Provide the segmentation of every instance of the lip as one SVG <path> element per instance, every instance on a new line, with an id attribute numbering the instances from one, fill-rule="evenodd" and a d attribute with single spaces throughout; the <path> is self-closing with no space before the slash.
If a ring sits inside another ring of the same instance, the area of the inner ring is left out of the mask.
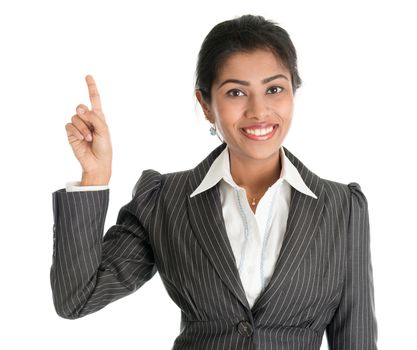
<path id="1" fill-rule="evenodd" d="M 270 126 L 273 126 L 273 130 L 269 133 L 265 135 L 261 135 L 259 136 L 246 133 L 243 129 L 242 127 L 240 130 L 243 135 L 252 140 L 259 141 L 263 141 L 267 140 L 271 138 L 275 135 L 277 128 L 278 130 L 279 125 L 277 124 L 262 124 L 268 126 L 258 126 L 261 124 L 257 124 L 257 126 L 256 128 L 262 128 Z M 246 127 L 249 128 L 253 128 L 255 127 Z"/>

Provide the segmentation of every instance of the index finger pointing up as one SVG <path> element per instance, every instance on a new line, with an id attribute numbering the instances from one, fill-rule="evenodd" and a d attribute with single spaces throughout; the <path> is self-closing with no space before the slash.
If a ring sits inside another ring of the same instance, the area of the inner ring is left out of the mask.
<path id="1" fill-rule="evenodd" d="M 102 116 L 102 110 L 100 96 L 95 82 L 93 77 L 91 75 L 87 75 L 85 78 L 86 81 L 88 86 L 89 96 L 91 103 L 92 110 L 98 114 L 98 115 Z"/>

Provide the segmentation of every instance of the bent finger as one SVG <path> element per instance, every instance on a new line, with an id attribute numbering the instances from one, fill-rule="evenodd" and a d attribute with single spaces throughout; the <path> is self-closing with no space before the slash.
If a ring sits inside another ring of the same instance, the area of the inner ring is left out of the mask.
<path id="1" fill-rule="evenodd" d="M 77 115 L 87 126 L 90 130 L 92 134 L 96 133 L 99 135 L 104 135 L 108 130 L 107 124 L 106 124 L 105 120 L 101 118 L 93 111 L 87 111 L 82 113 L 78 113 Z"/>
<path id="2" fill-rule="evenodd" d="M 81 132 L 71 123 L 67 123 L 65 126 L 66 131 L 68 138 L 69 141 L 72 142 L 76 140 L 78 140 L 82 141 L 84 138 Z"/>
<path id="3" fill-rule="evenodd" d="M 83 136 L 87 141 L 91 141 L 92 139 L 92 134 L 94 130 L 95 129 L 91 126 L 90 126 L 88 120 L 87 122 L 82 119 L 79 115 L 74 115 L 71 119 L 73 125 Z"/>

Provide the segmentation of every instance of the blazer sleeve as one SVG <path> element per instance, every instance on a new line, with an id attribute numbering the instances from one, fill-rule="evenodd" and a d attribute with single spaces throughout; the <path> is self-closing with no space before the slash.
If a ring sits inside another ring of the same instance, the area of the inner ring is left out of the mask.
<path id="1" fill-rule="evenodd" d="M 350 212 L 348 220 L 346 263 L 345 279 L 340 302 L 331 321 L 326 328 L 326 336 L 330 350 L 377 350 L 377 323 L 375 313 L 373 272 L 370 247 L 370 232 L 368 206 L 367 200 L 358 183 L 353 182 L 348 184 L 350 192 Z"/>
<path id="2" fill-rule="evenodd" d="M 53 257 L 50 272 L 50 279 L 55 310 L 59 316 L 69 319 L 79 318 L 99 310 L 108 304 L 137 290 L 156 273 L 153 253 L 149 241 L 148 230 L 152 220 L 152 214 L 161 184 L 161 174 L 155 170 L 149 169 L 144 171 L 134 187 L 131 201 L 123 206 L 119 211 L 115 226 L 111 226 L 103 237 L 104 226 L 109 200 L 109 190 L 67 192 L 61 189 L 53 193 L 53 210 L 54 214 L 53 237 Z"/>

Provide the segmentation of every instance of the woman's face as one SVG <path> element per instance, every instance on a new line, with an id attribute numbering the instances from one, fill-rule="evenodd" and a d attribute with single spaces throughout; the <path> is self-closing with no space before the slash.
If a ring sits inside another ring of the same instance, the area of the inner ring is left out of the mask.
<path id="1" fill-rule="evenodd" d="M 268 50 L 257 50 L 250 53 L 235 53 L 227 59 L 221 68 L 216 79 L 213 83 L 211 90 L 212 101 L 209 106 L 202 100 L 201 93 L 197 91 L 197 97 L 202 106 L 207 118 L 211 123 L 215 123 L 218 131 L 229 147 L 230 152 L 242 159 L 249 158 L 261 160 L 276 156 L 283 141 L 290 127 L 293 113 L 293 96 L 290 72 L 282 65 L 281 60 Z"/>

